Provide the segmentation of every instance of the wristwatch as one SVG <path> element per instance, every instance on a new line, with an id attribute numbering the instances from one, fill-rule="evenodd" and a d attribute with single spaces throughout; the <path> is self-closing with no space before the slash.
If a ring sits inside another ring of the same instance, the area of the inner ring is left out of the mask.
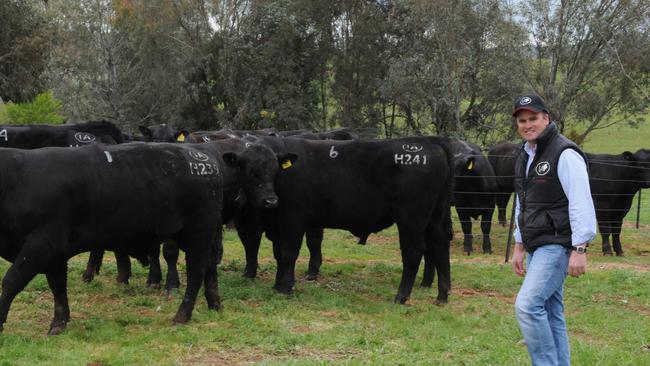
<path id="1" fill-rule="evenodd" d="M 583 245 L 579 246 L 574 246 L 573 245 L 572 250 L 574 250 L 579 254 L 583 254 L 587 252 L 587 249 L 586 245 Z"/>

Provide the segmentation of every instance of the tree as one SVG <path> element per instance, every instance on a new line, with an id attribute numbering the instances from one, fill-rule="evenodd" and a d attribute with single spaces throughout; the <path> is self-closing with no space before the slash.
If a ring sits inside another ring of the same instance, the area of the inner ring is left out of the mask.
<path id="1" fill-rule="evenodd" d="M 192 19 L 201 18 L 193 13 L 197 1 L 151 2 L 140 0 L 96 0 L 81 2 L 66 0 L 51 0 L 50 5 L 50 15 L 56 20 L 58 42 L 51 66 L 52 86 L 56 94 L 64 100 L 66 114 L 75 119 L 102 118 L 112 120 L 128 131 L 135 131 L 137 125 L 163 123 L 183 124 L 180 111 L 188 99 L 184 90 L 185 73 L 191 61 L 201 54 L 201 41 L 195 38 L 205 36 L 200 32 L 195 32 Z"/>
<path id="2" fill-rule="evenodd" d="M 2 0 L 0 4 L 0 96 L 6 101 L 12 101 L 16 103 L 27 101 L 31 99 L 44 88 L 44 81 L 41 75 L 45 69 L 50 47 L 50 26 L 43 12 L 42 3 L 33 1 Z"/>
<path id="3" fill-rule="evenodd" d="M 648 96 L 648 71 L 647 62 L 649 38 L 648 19 L 650 15 L 650 3 L 642 0 L 622 1 L 600 0 L 561 1 L 551 2 L 538 0 L 530 2 L 523 9 L 526 15 L 524 22 L 528 24 L 529 34 L 533 42 L 527 51 L 534 57 L 522 64 L 521 73 L 526 79 L 528 88 L 537 92 L 545 98 L 561 131 L 570 126 L 572 137 L 583 140 L 591 131 L 624 122 L 636 123 L 650 104 Z"/>

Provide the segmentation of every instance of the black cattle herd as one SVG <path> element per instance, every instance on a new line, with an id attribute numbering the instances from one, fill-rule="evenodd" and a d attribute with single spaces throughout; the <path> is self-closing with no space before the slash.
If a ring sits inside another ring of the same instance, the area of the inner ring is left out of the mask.
<path id="1" fill-rule="evenodd" d="M 139 128 L 142 136 L 126 136 L 109 121 L 52 126 L 0 126 L 0 256 L 12 263 L 3 278 L 0 299 L 0 332 L 6 321 L 11 302 L 38 273 L 44 273 L 54 297 L 54 316 L 48 334 L 62 333 L 70 317 L 67 295 L 67 259 L 83 252 L 92 252 L 82 279 L 90 282 L 99 271 L 104 250 L 116 252 L 119 282 L 129 282 L 130 256 L 149 266 L 148 286 L 161 286 L 160 245 L 168 268 L 165 284 L 168 290 L 180 286 L 176 264 L 180 249 L 186 253 L 187 287 L 173 323 L 189 321 L 201 285 L 210 310 L 221 308 L 216 269 L 222 257 L 222 223 L 233 222 L 246 253 L 245 277 L 256 277 L 259 246 L 263 234 L 271 240 L 277 267 L 274 288 L 281 293 L 292 293 L 295 283 L 295 265 L 304 236 L 310 253 L 307 279 L 317 279 L 322 261 L 321 248 L 324 227 L 350 230 L 363 245 L 370 234 L 397 225 L 403 268 L 395 302 L 404 304 L 410 296 L 421 260 L 425 259 L 422 286 L 430 287 L 437 273 L 438 303 L 446 303 L 451 285 L 449 247 L 452 236 L 450 207 L 455 205 L 464 235 L 464 252 L 472 253 L 471 219 L 481 219 L 482 251 L 491 254 L 490 228 L 495 204 L 500 223 L 506 223 L 505 207 L 512 192 L 515 158 L 521 148 L 514 144 L 495 145 L 485 157 L 477 145 L 460 140 L 437 137 L 410 137 L 382 140 L 362 139 L 351 129 L 343 128 L 327 131 L 231 130 L 189 132 L 166 125 Z M 650 151 L 644 149 L 617 155 L 588 154 L 590 180 L 605 254 L 612 254 L 609 235 L 616 255 L 623 255 L 620 239 L 621 224 L 637 191 L 650 185 Z"/>

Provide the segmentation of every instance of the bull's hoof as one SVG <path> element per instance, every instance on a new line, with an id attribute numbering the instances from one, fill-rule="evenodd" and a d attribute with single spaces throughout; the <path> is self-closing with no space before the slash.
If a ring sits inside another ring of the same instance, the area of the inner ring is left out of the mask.
<path id="1" fill-rule="evenodd" d="M 183 314 L 177 314 L 172 321 L 172 325 L 182 325 L 188 323 L 191 317 Z"/>
<path id="2" fill-rule="evenodd" d="M 128 279 L 129 278 L 117 277 L 116 280 L 117 283 L 120 284 L 128 285 L 129 284 Z"/>
<path id="3" fill-rule="evenodd" d="M 180 288 L 180 284 L 178 283 L 170 283 L 168 282 L 165 287 L 168 294 L 171 292 Z"/>
<path id="4" fill-rule="evenodd" d="M 310 281 L 316 281 L 319 274 L 311 272 L 307 272 L 305 275 L 305 280 Z"/>
<path id="5" fill-rule="evenodd" d="M 293 294 L 293 290 L 292 286 L 281 285 L 275 284 L 273 287 L 276 291 L 282 294 L 289 295 Z"/>
<path id="6" fill-rule="evenodd" d="M 483 254 L 491 254 L 494 252 L 490 249 L 483 249 Z"/>
<path id="7" fill-rule="evenodd" d="M 467 256 L 471 256 L 472 250 L 465 250 L 464 252 Z"/>
<path id="8" fill-rule="evenodd" d="M 241 275 L 245 278 L 254 279 L 256 278 L 256 271 L 253 271 L 245 270 L 243 274 Z"/>
<path id="9" fill-rule="evenodd" d="M 397 304 L 401 304 L 401 305 L 405 304 L 409 297 L 401 294 L 397 294 L 395 297 L 394 302 Z"/>
<path id="10" fill-rule="evenodd" d="M 153 289 L 160 289 L 161 287 L 160 283 L 149 283 L 148 281 L 147 286 L 148 288 Z"/>
<path id="11" fill-rule="evenodd" d="M 625 252 L 616 252 L 616 256 L 619 257 L 623 257 L 625 256 L 624 253 Z"/>
<path id="12" fill-rule="evenodd" d="M 88 274 L 86 271 L 82 276 L 82 281 L 86 283 L 91 283 L 94 278 L 94 274 Z"/>
<path id="13" fill-rule="evenodd" d="M 208 301 L 208 308 L 209 310 L 220 311 L 222 308 L 220 297 L 217 296 L 214 300 L 212 300 Z"/>
<path id="14" fill-rule="evenodd" d="M 449 301 L 445 298 L 446 299 L 436 299 L 434 303 L 434 305 L 439 306 L 443 306 L 447 304 L 448 302 Z"/>
<path id="15" fill-rule="evenodd" d="M 613 256 L 613 253 L 611 252 L 603 252 L 603 256 Z"/>
<path id="16" fill-rule="evenodd" d="M 64 332 L 66 328 L 66 323 L 64 322 L 56 324 L 52 324 L 48 332 L 48 336 L 51 336 L 58 335 Z"/>

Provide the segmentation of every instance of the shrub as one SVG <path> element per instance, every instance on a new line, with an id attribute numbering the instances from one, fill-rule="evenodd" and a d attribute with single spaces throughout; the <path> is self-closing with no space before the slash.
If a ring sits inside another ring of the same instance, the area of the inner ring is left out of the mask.
<path id="1" fill-rule="evenodd" d="M 36 96 L 33 101 L 26 103 L 9 103 L 5 105 L 5 113 L 9 123 L 14 124 L 57 124 L 62 123 L 66 120 L 60 113 L 62 103 L 54 97 L 51 91 L 47 91 Z M 0 120 L 3 118 L 0 112 Z"/>

